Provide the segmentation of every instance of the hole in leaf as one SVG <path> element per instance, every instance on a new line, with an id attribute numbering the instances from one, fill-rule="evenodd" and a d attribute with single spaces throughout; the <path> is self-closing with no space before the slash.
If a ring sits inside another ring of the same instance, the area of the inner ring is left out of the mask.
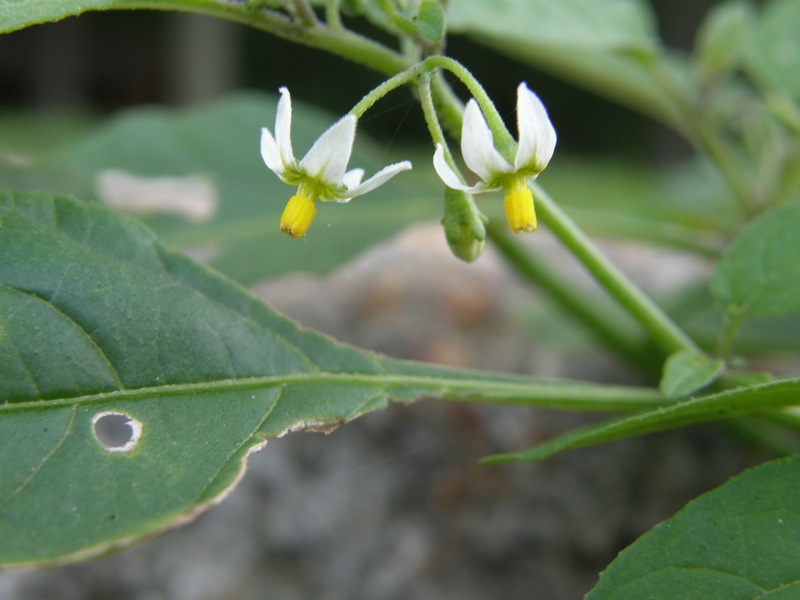
<path id="1" fill-rule="evenodd" d="M 95 415 L 92 419 L 93 430 L 96 438 L 103 446 L 105 451 L 111 453 L 127 453 L 135 448 L 142 434 L 142 423 L 127 414 L 111 412 L 103 412 Z"/>

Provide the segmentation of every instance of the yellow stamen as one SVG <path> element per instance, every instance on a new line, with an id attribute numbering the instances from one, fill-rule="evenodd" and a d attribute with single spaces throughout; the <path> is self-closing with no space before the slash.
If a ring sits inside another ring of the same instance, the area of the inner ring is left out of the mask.
<path id="1" fill-rule="evenodd" d="M 287 203 L 282 215 L 280 222 L 280 230 L 288 234 L 296 239 L 303 236 L 310 226 L 316 213 L 316 209 L 315 202 L 305 195 L 298 194 L 291 197 Z"/>
<path id="2" fill-rule="evenodd" d="M 521 231 L 532 232 L 536 230 L 537 222 L 534 207 L 532 194 L 524 179 L 520 177 L 513 180 L 505 189 L 505 193 L 504 206 L 509 226 L 515 234 Z"/>

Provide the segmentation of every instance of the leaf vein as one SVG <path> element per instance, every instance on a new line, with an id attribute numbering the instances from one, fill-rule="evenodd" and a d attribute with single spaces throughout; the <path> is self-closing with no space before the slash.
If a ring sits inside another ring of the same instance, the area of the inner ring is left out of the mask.
<path id="1" fill-rule="evenodd" d="M 63 435 L 54 446 L 51 451 L 46 454 L 40 462 L 22 482 L 16 489 L 12 490 L 6 498 L 0 500 L 0 509 L 6 505 L 16 496 L 25 490 L 33 481 L 51 458 L 61 448 L 71 432 L 77 411 L 77 406 L 74 406 L 71 411 L 70 417 L 65 427 L 65 430 Z"/>

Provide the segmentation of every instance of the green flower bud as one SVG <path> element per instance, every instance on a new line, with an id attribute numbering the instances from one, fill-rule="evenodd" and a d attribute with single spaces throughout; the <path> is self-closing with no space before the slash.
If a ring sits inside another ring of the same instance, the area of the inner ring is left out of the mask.
<path id="1" fill-rule="evenodd" d="M 483 252 L 486 234 L 485 225 L 487 219 L 477 208 L 471 195 L 459 190 L 447 188 L 445 194 L 445 214 L 442 222 L 446 239 L 451 250 L 456 257 L 467 262 L 474 262 Z"/>

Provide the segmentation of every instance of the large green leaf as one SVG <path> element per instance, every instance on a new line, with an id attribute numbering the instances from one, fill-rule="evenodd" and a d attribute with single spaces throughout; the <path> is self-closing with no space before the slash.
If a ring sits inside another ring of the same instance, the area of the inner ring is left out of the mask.
<path id="1" fill-rule="evenodd" d="M 395 361 L 339 344 L 323 336 L 300 329 L 225 278 L 179 254 L 170 252 L 140 223 L 96 205 L 44 194 L 2 194 L 0 200 L 0 465 L 0 564 L 58 563 L 103 553 L 185 521 L 223 497 L 243 472 L 245 457 L 268 439 L 296 429 L 330 429 L 394 400 L 403 401 L 429 396 L 601 410 L 640 408 L 663 402 L 655 391 L 543 382 Z"/>
<path id="2" fill-rule="evenodd" d="M 59 20 L 67 16 L 76 15 L 88 10 L 97 10 L 120 4 L 119 0 L 74 0 L 70 1 L 50 0 L 38 0 L 34 2 L 27 0 L 0 0 L 0 33 L 15 31 L 31 25 Z"/>
<path id="3" fill-rule="evenodd" d="M 0 33 L 10 32 L 34 25 L 56 21 L 90 11 L 130 9 L 150 9 L 191 10 L 221 14 L 227 14 L 246 22 L 249 15 L 251 22 L 256 20 L 246 3 L 227 3 L 216 0 L 0 0 Z M 261 5 L 273 3 L 265 1 Z"/>
<path id="4" fill-rule="evenodd" d="M 448 25 L 453 31 L 503 35 L 533 43 L 565 47 L 580 47 L 596 50 L 648 51 L 652 49 L 654 38 L 653 21 L 646 4 L 638 0 L 562 0 L 558 3 L 547 0 L 497 0 L 490 2 L 479 0 L 461 0 L 449 6 Z"/>
<path id="5" fill-rule="evenodd" d="M 601 576 L 600 581 L 587 597 L 591 600 L 723 598 L 727 600 L 786 599 L 798 597 L 800 574 L 800 456 L 795 456 L 751 469 L 692 502 L 678 514 L 650 531 L 622 553 Z"/>
<path id="6" fill-rule="evenodd" d="M 265 277 L 296 270 L 320 273 L 336 266 L 415 221 L 441 217 L 443 188 L 433 177 L 429 162 L 414 165 L 429 178 L 417 172 L 401 174 L 376 190 L 345 205 L 322 204 L 307 237 L 295 242 L 277 229 L 284 204 L 294 192 L 265 167 L 259 153 L 260 127 L 274 128 L 276 96 L 245 92 L 210 105 L 187 109 L 141 108 L 126 112 L 78 140 L 56 149 L 42 160 L 54 183 L 51 191 L 68 192 L 82 198 L 97 195 L 99 176 L 117 177 L 117 186 L 125 186 L 128 178 L 146 183 L 167 176 L 189 184 L 197 177 L 218 197 L 218 210 L 211 220 L 199 223 L 168 214 L 141 215 L 169 245 L 206 255 L 211 265 L 242 283 L 251 283 Z M 296 153 L 301 157 L 316 139 L 336 118 L 296 101 L 293 107 L 293 136 Z M 397 158 L 391 153 L 360 134 L 357 139 L 350 166 L 364 168 L 369 175 Z"/>
<path id="7" fill-rule="evenodd" d="M 782 315 L 800 311 L 800 241 L 797 236 L 800 225 L 800 204 L 795 204 L 768 213 L 752 223 L 734 243 L 716 267 L 711 284 L 711 290 L 715 299 L 733 321 L 739 322 L 748 317 Z"/>

